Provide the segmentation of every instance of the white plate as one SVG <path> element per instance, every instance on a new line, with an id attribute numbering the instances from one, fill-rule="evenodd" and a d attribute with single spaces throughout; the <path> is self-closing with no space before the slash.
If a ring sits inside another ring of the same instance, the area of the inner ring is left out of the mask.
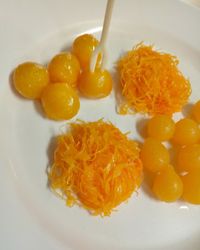
<path id="1" fill-rule="evenodd" d="M 0 0 L 0 40 L 1 48 L 0 63 L 1 67 L 0 80 L 0 164 L 1 168 L 0 181 L 1 185 L 0 194 L 1 205 L 0 222 L 0 249 L 58 250 L 67 249 L 151 249 L 155 250 L 178 249 L 200 249 L 200 207 L 178 202 L 171 204 L 167 204 L 154 200 L 141 188 L 138 196 L 133 195 L 127 204 L 122 205 L 109 218 L 92 217 L 84 210 L 77 207 L 69 208 L 65 206 L 64 202 L 53 195 L 47 188 L 47 177 L 45 171 L 48 164 L 53 145 L 51 138 L 59 133 L 59 129 L 64 123 L 53 122 L 42 117 L 40 108 L 31 101 L 27 101 L 20 98 L 14 93 L 8 79 L 11 72 L 16 65 L 24 61 L 29 60 L 45 63 L 56 53 L 69 47 L 74 37 L 81 33 L 89 32 L 99 36 L 106 1 L 79 0 L 39 1 L 16 0 L 14 1 Z M 109 57 L 108 68 L 114 70 L 114 64 L 120 54 L 142 40 L 164 50 L 176 54 L 181 60 L 180 66 L 185 75 L 191 79 L 193 92 L 191 98 L 192 103 L 200 97 L 200 35 L 199 31 L 200 15 L 200 10 L 179 1 L 171 0 L 116 0 L 111 30 L 108 42 L 108 49 Z M 81 100 L 81 109 L 77 117 L 86 120 L 95 120 L 103 117 L 110 120 L 123 131 L 131 130 L 131 138 L 140 139 L 135 125 L 143 118 L 139 115 L 133 116 L 118 116 L 115 111 L 115 105 L 114 92 L 110 97 L 97 101 Z"/>

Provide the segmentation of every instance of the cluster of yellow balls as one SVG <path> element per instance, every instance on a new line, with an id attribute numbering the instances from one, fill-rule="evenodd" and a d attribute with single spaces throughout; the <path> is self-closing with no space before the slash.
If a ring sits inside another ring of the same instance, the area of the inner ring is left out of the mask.
<path id="1" fill-rule="evenodd" d="M 33 62 L 26 62 L 18 66 L 14 71 L 13 80 L 15 88 L 23 97 L 31 99 L 40 99 L 44 110 L 48 118 L 56 120 L 68 120 L 75 116 L 78 112 L 80 107 L 80 103 L 78 94 L 78 90 L 85 96 L 89 98 L 102 98 L 110 94 L 112 87 L 112 79 L 110 73 L 106 70 L 102 69 L 97 65 L 93 73 L 91 72 L 89 67 L 91 55 L 99 43 L 97 39 L 91 35 L 87 34 L 78 37 L 73 41 L 72 52 L 65 52 L 58 54 L 52 58 L 47 67 Z"/>
<path id="2" fill-rule="evenodd" d="M 164 115 L 157 115 L 150 119 L 147 124 L 147 130 L 148 138 L 145 140 L 141 150 L 141 157 L 147 175 L 149 174 L 153 175 L 152 190 L 156 197 L 160 200 L 168 202 L 172 202 L 181 198 L 190 203 L 195 204 L 200 204 L 200 130 L 199 126 L 200 120 L 200 101 L 193 106 L 191 114 L 191 118 L 184 118 L 175 123 L 171 117 Z M 170 163 L 170 153 L 162 142 L 164 141 L 170 141 L 173 146 L 177 147 L 178 152 L 176 158 L 176 163 L 174 167 Z"/>

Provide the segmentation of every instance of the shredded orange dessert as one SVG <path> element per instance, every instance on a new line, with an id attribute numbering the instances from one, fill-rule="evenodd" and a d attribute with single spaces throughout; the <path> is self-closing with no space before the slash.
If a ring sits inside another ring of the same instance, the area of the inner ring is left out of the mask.
<path id="1" fill-rule="evenodd" d="M 142 164 L 139 158 L 139 149 L 137 143 L 128 139 L 126 134 L 122 134 L 120 130 L 110 123 L 107 123 L 102 120 L 87 123 L 82 121 L 70 124 L 70 131 L 58 137 L 57 146 L 54 155 L 54 162 L 49 172 L 49 179 L 51 188 L 59 194 L 66 200 L 68 206 L 77 204 L 89 210 L 91 214 L 105 216 L 110 214 L 114 208 L 122 202 L 128 199 L 135 190 L 140 186 L 142 179 Z"/>
<path id="2" fill-rule="evenodd" d="M 122 94 L 125 98 L 127 103 L 124 103 L 136 111 L 134 112 L 147 113 L 151 115 L 160 114 L 165 114 L 170 115 L 181 110 L 184 104 L 186 104 L 191 93 L 191 88 L 189 80 L 185 78 L 179 70 L 177 66 L 179 62 L 175 56 L 153 50 L 153 46 L 146 46 L 141 43 L 137 45 L 123 57 L 118 61 L 118 67 L 122 89 Z"/>

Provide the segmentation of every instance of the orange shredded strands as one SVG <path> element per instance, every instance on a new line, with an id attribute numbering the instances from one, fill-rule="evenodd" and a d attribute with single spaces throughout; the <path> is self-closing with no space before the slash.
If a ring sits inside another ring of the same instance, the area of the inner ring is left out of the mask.
<path id="1" fill-rule="evenodd" d="M 54 162 L 49 172 L 49 179 L 51 188 L 63 197 L 66 201 L 67 205 L 77 204 L 89 210 L 91 214 L 105 216 L 110 214 L 114 208 L 122 202 L 128 199 L 135 190 L 140 186 L 142 179 L 142 164 L 139 158 L 139 149 L 137 143 L 128 139 L 126 134 L 122 134 L 119 129 L 110 123 L 107 123 L 102 120 L 87 123 L 82 121 L 70 124 L 70 131 L 58 137 L 57 147 L 54 154 Z"/>
<path id="2" fill-rule="evenodd" d="M 125 104 L 132 108 L 135 112 L 146 113 L 151 115 L 160 114 L 164 114 L 171 115 L 175 112 L 180 111 L 184 104 L 186 104 L 191 93 L 191 88 L 189 80 L 186 79 L 179 70 L 177 66 L 179 62 L 175 56 L 153 50 L 153 46 L 146 46 L 142 43 L 140 43 L 118 61 L 118 67 L 122 89 L 122 94 L 126 100 Z M 121 110 L 125 110 L 122 107 Z"/>

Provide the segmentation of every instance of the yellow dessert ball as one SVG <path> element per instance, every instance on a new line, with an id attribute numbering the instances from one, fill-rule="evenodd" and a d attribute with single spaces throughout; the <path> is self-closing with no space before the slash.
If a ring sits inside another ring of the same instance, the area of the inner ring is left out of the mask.
<path id="1" fill-rule="evenodd" d="M 163 141 L 170 140 L 173 136 L 175 128 L 175 124 L 173 120 L 170 116 L 164 115 L 156 115 L 148 121 L 147 128 L 148 132 L 148 136 L 151 137 L 155 138 L 161 141 Z"/>
<path id="2" fill-rule="evenodd" d="M 75 55 L 72 54 L 68 52 L 64 53 L 61 53 L 55 56 L 50 62 L 48 66 L 48 69 L 51 82 L 56 83 L 60 83 L 60 82 L 69 84 L 70 85 L 73 87 L 75 87 L 77 83 L 78 78 L 80 73 L 80 65 L 78 60 Z"/>
<path id="3" fill-rule="evenodd" d="M 200 170 L 200 144 L 192 144 L 194 145 L 189 145 L 181 148 L 179 152 L 178 153 L 178 170 L 181 172 L 188 172 L 194 169 L 195 168 L 199 168 Z"/>
<path id="4" fill-rule="evenodd" d="M 27 63 L 20 64 L 15 70 L 13 76 L 13 82 L 16 89 L 23 97 L 30 99 L 39 99 L 44 88 L 49 82 L 49 77 L 47 69 L 43 66 L 39 64 L 32 62 L 25 62 Z"/>
<path id="5" fill-rule="evenodd" d="M 200 139 L 200 130 L 197 123 L 191 119 L 187 118 L 183 118 L 177 122 L 175 126 L 175 130 L 173 138 L 173 140 L 176 144 L 183 145 L 189 145 L 197 143 Z"/>
<path id="6" fill-rule="evenodd" d="M 84 70 L 89 68 L 90 60 L 92 54 L 99 42 L 93 35 L 89 34 L 83 34 L 75 39 L 73 43 L 73 48 L 72 50 L 73 52 L 77 57 L 79 61 L 81 66 Z"/>
<path id="7" fill-rule="evenodd" d="M 112 89 L 112 78 L 110 74 L 107 70 L 104 70 L 96 69 L 94 72 L 86 71 L 83 72 L 80 77 L 78 85 L 80 92 L 85 96 L 89 98 L 101 98 L 105 97 L 109 95 Z"/>
<path id="8" fill-rule="evenodd" d="M 153 182 L 153 188 L 152 188 L 154 193 L 159 200 L 167 202 L 173 202 L 177 200 L 182 196 L 183 190 L 183 184 L 181 179 L 179 175 L 177 175 L 172 166 L 169 165 L 168 167 L 164 168 L 157 173 Z"/>
<path id="9" fill-rule="evenodd" d="M 144 168 L 151 172 L 155 172 L 159 171 L 164 167 L 166 167 L 169 163 L 169 159 L 170 159 L 168 150 L 165 147 L 161 142 L 156 139 L 152 138 L 147 138 L 144 143 L 141 149 L 141 159 L 143 163 Z"/>
<path id="10" fill-rule="evenodd" d="M 63 83 L 57 83 L 53 84 L 49 84 L 43 91 L 41 98 L 42 105 L 46 114 L 48 118 L 56 120 L 66 120 L 70 119 L 76 115 L 78 113 L 80 105 L 79 98 L 76 92 L 72 87 L 67 84 Z"/>
<path id="11" fill-rule="evenodd" d="M 183 187 L 183 199 L 188 202 L 194 204 L 200 204 L 200 168 L 196 168 L 192 170 L 187 174 L 183 176 L 182 175 Z"/>

